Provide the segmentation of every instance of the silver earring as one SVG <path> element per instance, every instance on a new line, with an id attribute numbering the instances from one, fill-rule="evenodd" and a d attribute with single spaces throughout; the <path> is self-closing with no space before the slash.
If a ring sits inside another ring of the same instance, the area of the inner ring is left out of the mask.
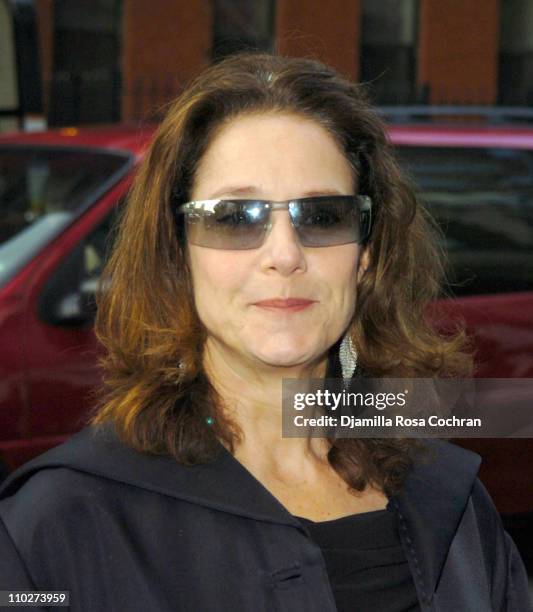
<path id="1" fill-rule="evenodd" d="M 357 365 L 357 351 L 349 334 L 346 334 L 343 339 L 339 348 L 339 355 L 342 371 L 342 375 L 344 379 L 350 379 L 352 377 Z"/>

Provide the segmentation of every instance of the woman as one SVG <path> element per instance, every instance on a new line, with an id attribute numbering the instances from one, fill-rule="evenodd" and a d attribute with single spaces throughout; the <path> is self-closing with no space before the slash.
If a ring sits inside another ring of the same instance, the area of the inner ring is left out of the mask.
<path id="1" fill-rule="evenodd" d="M 441 286 L 442 272 L 434 231 L 393 160 L 381 123 L 368 107 L 359 88 L 316 61 L 244 54 L 222 61 L 199 76 L 169 110 L 138 174 L 105 275 L 95 329 L 106 348 L 107 392 L 86 430 L 23 468 L 5 484 L 0 503 L 1 589 L 68 590 L 74 610 L 330 611 L 339 610 L 527 610 L 527 583 L 518 553 L 476 475 L 480 458 L 442 441 L 417 445 L 408 440 L 289 438 L 281 437 L 281 379 L 339 377 L 345 372 L 375 376 L 448 376 L 469 374 L 471 366 L 462 335 L 443 340 L 425 323 L 424 310 Z M 422 460 L 419 445 L 431 449 Z"/>

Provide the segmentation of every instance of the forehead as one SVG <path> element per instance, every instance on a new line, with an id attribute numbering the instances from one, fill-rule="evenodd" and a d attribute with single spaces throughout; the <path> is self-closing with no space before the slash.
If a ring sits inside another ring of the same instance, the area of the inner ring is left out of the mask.
<path id="1" fill-rule="evenodd" d="M 318 122 L 298 115 L 281 113 L 239 116 L 225 124 L 217 130 L 196 170 L 193 192 L 196 199 L 230 195 L 223 189 L 231 187 L 233 191 L 261 192 L 274 199 L 276 190 L 278 196 L 296 197 L 301 190 L 336 190 L 348 193 L 353 190 L 354 176 L 352 168 L 335 138 Z M 295 193 L 286 194 L 291 188 Z M 224 193 L 218 193 L 222 189 Z"/>

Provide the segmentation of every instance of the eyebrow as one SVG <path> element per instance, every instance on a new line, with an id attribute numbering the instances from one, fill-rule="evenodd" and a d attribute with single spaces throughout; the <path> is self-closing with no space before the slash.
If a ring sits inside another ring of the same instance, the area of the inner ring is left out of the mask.
<path id="1" fill-rule="evenodd" d="M 231 196 L 250 195 L 255 194 L 260 190 L 254 186 L 228 186 L 218 190 L 212 195 L 210 199 L 216 199 L 222 196 L 226 197 Z M 327 195 L 346 195 L 335 189 L 327 188 L 322 189 L 314 189 L 306 192 L 298 197 L 309 197 Z"/>

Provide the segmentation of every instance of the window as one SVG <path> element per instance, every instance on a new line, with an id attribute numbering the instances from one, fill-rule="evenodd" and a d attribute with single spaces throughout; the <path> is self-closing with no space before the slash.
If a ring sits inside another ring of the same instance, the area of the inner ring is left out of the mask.
<path id="1" fill-rule="evenodd" d="M 451 290 L 457 295 L 489 294 L 533 290 L 533 152 L 527 150 L 464 148 L 399 147 L 398 151 L 401 161 L 414 178 L 419 187 L 421 197 L 444 231 L 446 239 L 446 245 L 452 268 Z"/>
<path id="2" fill-rule="evenodd" d="M 117 214 L 122 203 L 119 203 L 93 228 L 85 238 L 78 243 L 55 270 L 46 284 L 39 298 L 38 307 L 39 318 L 43 321 L 53 325 L 59 325 L 90 326 L 93 322 L 93 317 L 96 311 L 95 296 L 101 273 L 110 253 L 116 234 Z"/>
<path id="3" fill-rule="evenodd" d="M 273 28 L 274 0 L 256 0 L 252 3 L 248 0 L 215 0 L 213 4 L 214 8 L 214 26 L 212 56 L 214 60 L 220 59 L 228 55 L 244 50 L 272 51 L 273 47 Z"/>
<path id="4" fill-rule="evenodd" d="M 415 98 L 416 43 L 418 11 L 418 0 L 362 0 L 361 46 L 361 80 L 370 84 L 375 102 L 381 104 L 401 104 L 412 102 Z"/>
<path id="5" fill-rule="evenodd" d="M 55 0 L 54 5 L 54 71 L 51 86 L 49 125 L 72 125 L 119 121 L 120 117 L 120 85 L 121 12 L 122 0 Z"/>
<path id="6" fill-rule="evenodd" d="M 529 0 L 502 0 L 501 7 L 500 53 L 499 80 L 499 103 L 504 104 L 533 105 L 533 3 Z"/>
<path id="7" fill-rule="evenodd" d="M 108 188 L 108 183 L 126 171 L 130 163 L 129 155 L 63 149 L 18 147 L 7 147 L 0 148 L 0 202 L 2 209 L 0 220 L 0 286 L 6 282 L 25 264 L 79 215 L 86 205 L 92 203 L 102 189 Z"/>

